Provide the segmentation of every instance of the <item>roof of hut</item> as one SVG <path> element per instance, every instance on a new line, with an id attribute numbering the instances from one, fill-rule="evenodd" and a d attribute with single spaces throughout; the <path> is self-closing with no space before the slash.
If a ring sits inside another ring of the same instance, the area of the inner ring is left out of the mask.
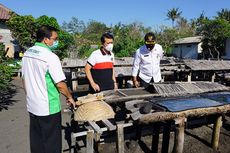
<path id="1" fill-rule="evenodd" d="M 200 43 L 201 42 L 202 36 L 197 36 L 193 37 L 188 37 L 179 39 L 174 41 L 173 44 L 187 44 L 196 43 Z"/>
<path id="2" fill-rule="evenodd" d="M 230 70 L 230 61 L 222 61 L 206 60 L 184 60 L 185 65 L 189 67 L 191 69 L 196 71 L 203 70 Z"/>
<path id="3" fill-rule="evenodd" d="M 5 5 L 0 4 L 0 20 L 8 20 L 10 18 L 10 14 L 11 10 L 4 6 Z"/>

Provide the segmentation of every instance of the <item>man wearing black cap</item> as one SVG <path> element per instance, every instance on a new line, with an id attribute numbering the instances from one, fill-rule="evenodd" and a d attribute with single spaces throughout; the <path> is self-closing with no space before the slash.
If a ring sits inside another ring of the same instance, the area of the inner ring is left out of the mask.
<path id="1" fill-rule="evenodd" d="M 154 34 L 155 33 L 150 32 L 146 34 L 144 38 L 145 42 L 145 45 L 141 46 L 136 52 L 134 61 L 133 66 L 132 73 L 133 79 L 133 83 L 135 87 L 143 86 L 144 88 L 148 88 L 150 83 L 153 82 L 160 82 L 161 80 L 160 61 L 163 56 L 164 52 L 161 45 L 157 44 L 156 43 L 156 38 Z M 140 82 L 137 80 L 140 79 Z"/>

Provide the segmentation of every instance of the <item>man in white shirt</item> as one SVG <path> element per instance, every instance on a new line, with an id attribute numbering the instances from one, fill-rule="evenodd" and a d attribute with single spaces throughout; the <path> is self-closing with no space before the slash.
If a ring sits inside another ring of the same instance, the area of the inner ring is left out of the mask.
<path id="1" fill-rule="evenodd" d="M 144 39 L 145 41 L 145 45 L 141 46 L 136 52 L 133 65 L 132 72 L 133 79 L 133 83 L 135 87 L 143 86 L 144 88 L 148 88 L 150 83 L 153 82 L 160 82 L 161 80 L 160 61 L 162 59 L 164 52 L 161 45 L 155 43 L 156 38 L 154 34 L 155 33 L 150 32 L 146 34 Z"/>
<path id="2" fill-rule="evenodd" d="M 75 109 L 75 103 L 70 92 L 69 93 L 66 83 L 63 81 L 66 79 L 62 69 L 60 61 L 57 55 L 52 52 L 52 49 L 55 49 L 58 45 L 58 36 L 57 31 L 55 28 L 48 26 L 42 26 L 37 33 L 37 41 L 34 46 L 28 49 L 25 53 L 22 59 L 22 71 L 23 83 L 26 95 L 27 105 L 27 109 L 29 113 L 30 121 L 30 147 L 31 153 L 61 153 L 62 151 L 61 146 L 62 148 L 61 139 L 62 141 L 61 130 L 61 115 L 60 92 L 66 97 L 66 103 L 73 106 Z"/>

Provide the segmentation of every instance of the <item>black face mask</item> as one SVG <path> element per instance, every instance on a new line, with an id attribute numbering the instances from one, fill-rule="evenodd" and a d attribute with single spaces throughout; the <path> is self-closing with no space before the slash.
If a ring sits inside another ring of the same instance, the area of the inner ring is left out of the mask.
<path id="1" fill-rule="evenodd" d="M 150 51 L 154 48 L 155 44 L 145 44 L 148 50 Z"/>

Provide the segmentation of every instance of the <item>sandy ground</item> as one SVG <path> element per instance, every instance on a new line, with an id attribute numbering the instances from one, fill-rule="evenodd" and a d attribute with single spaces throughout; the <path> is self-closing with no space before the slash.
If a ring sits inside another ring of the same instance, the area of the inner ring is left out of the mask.
<path id="1" fill-rule="evenodd" d="M 28 153 L 30 152 L 29 145 L 29 118 L 28 113 L 26 110 L 26 106 L 24 90 L 23 91 L 21 80 L 16 78 L 11 82 L 12 84 L 12 88 L 11 93 L 8 97 L 6 101 L 0 101 L 0 153 Z M 67 143 L 70 138 L 70 129 L 69 125 L 70 115 L 68 114 L 62 113 L 62 119 L 63 131 L 62 129 L 63 143 L 63 152 L 69 152 L 69 147 L 68 143 Z M 66 108 L 66 106 L 64 102 L 64 97 L 62 97 L 63 101 L 62 108 Z"/>
<path id="2" fill-rule="evenodd" d="M 19 79 L 15 78 L 12 82 L 12 89 L 6 100 L 1 100 L 0 103 L 0 153 L 29 153 L 29 121 L 28 114 L 26 110 L 26 106 L 25 97 L 21 82 Z M 185 134 L 184 153 L 214 153 L 218 152 L 223 153 L 230 153 L 230 130 L 229 117 L 227 117 L 227 122 L 224 122 L 223 126 L 221 129 L 221 131 L 218 151 L 214 151 L 211 147 L 212 125 L 206 125 L 196 128 L 190 129 L 186 129 Z M 130 153 L 134 153 L 151 152 L 151 142 L 152 138 L 148 135 L 149 136 L 143 136 L 140 141 L 136 141 L 127 139 L 125 145 L 125 152 Z M 66 113 L 62 113 L 63 137 L 63 152 L 69 152 L 70 135 L 71 131 L 70 124 L 70 114 Z M 116 152 L 116 146 L 115 142 L 101 144 L 100 152 L 108 153 L 112 153 Z M 171 131 L 171 135 L 169 152 L 172 152 L 173 146 L 173 141 L 174 133 Z M 65 108 L 64 98 L 62 97 L 63 101 L 62 108 Z M 83 147 L 79 152 L 85 152 L 85 148 Z M 162 134 L 160 137 L 160 144 L 162 140 Z M 159 145 L 159 153 L 161 148 L 161 145 Z"/>

